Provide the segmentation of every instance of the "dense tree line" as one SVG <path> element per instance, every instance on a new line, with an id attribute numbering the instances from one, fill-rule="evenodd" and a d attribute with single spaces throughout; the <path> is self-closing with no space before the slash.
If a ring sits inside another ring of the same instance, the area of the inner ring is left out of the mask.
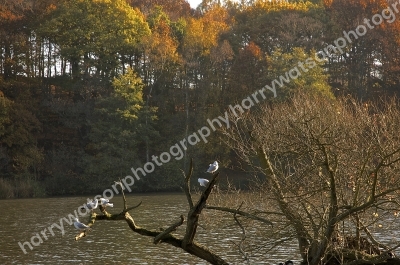
<path id="1" fill-rule="evenodd" d="M 284 100 L 292 91 L 300 89 L 321 93 L 331 98 L 349 93 L 366 102 L 379 96 L 389 96 L 397 93 L 400 64 L 398 54 L 400 26 L 394 1 L 379 0 L 271 1 L 264 0 L 233 2 L 205 1 L 194 11 L 186 1 L 160 0 L 154 1 L 134 0 L 63 0 L 14 1 L 2 0 L 0 7 L 0 198 L 11 197 L 76 194 L 101 191 L 117 179 L 131 173 L 129 168 L 140 166 L 203 126 L 208 118 L 213 119 L 254 91 L 278 79 L 276 101 Z M 195 158 L 196 166 L 205 168 L 210 161 L 218 158 L 226 168 L 236 160 L 235 154 L 214 133 L 207 144 L 201 143 L 185 151 L 182 159 L 174 159 L 136 183 L 134 188 L 142 191 L 179 189 L 182 177 L 179 168 L 187 169 L 189 156 Z M 365 18 L 375 23 L 363 36 L 353 37 L 342 47 L 343 53 L 332 51 L 332 44 L 346 32 L 355 31 Z M 313 69 L 305 69 L 293 81 L 283 84 L 286 75 L 295 65 L 312 57 Z M 393 13 L 381 11 L 390 6 Z"/>

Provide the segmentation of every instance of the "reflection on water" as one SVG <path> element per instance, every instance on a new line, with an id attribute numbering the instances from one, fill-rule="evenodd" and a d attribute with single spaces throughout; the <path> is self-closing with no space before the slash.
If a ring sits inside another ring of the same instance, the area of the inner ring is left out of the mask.
<path id="1" fill-rule="evenodd" d="M 70 197 L 62 198 L 4 200 L 0 201 L 2 212 L 0 216 L 0 264 L 207 264 L 206 262 L 170 245 L 165 244 L 153 245 L 153 238 L 141 236 L 132 232 L 124 221 L 100 221 L 96 222 L 89 236 L 75 243 L 74 238 L 77 232 L 73 226 L 64 221 L 60 223 L 60 218 L 65 217 L 86 201 L 86 197 Z M 128 205 L 135 205 L 142 199 L 142 206 L 130 212 L 137 225 L 152 229 L 164 228 L 177 221 L 181 213 L 186 217 L 187 209 L 186 197 L 182 194 L 146 194 L 127 197 Z M 205 245 L 233 264 L 241 264 L 241 257 L 231 241 L 238 242 L 241 235 L 237 226 L 231 225 L 214 229 L 207 229 L 203 227 L 199 227 L 196 240 Z M 252 259 L 252 264 L 276 264 L 295 252 L 294 246 L 290 248 L 277 249 L 273 254 L 260 254 Z M 35 235 L 37 246 L 30 250 L 28 246 L 25 247 L 27 254 L 23 253 L 18 243 L 28 241 Z M 115 213 L 122 211 L 122 200 L 119 196 L 112 199 L 115 208 L 110 208 L 110 212 Z M 63 236 L 59 228 L 53 226 L 54 236 L 47 229 L 54 223 L 64 226 L 66 232 Z M 177 228 L 176 234 L 183 235 L 185 226 Z M 43 244 L 39 242 L 39 236 L 43 240 Z M 80 221 L 85 221 L 85 217 L 81 217 Z"/>

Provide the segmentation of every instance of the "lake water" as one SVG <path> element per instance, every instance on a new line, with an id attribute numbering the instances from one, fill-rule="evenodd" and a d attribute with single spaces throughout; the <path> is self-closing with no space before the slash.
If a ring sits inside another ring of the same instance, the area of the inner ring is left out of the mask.
<path id="1" fill-rule="evenodd" d="M 153 245 L 153 238 L 142 236 L 130 230 L 125 221 L 97 221 L 93 227 L 93 231 L 86 237 L 78 241 L 73 240 L 78 231 L 64 220 L 63 223 L 65 232 L 64 236 L 57 227 L 53 228 L 54 237 L 47 228 L 54 223 L 60 225 L 60 218 L 65 217 L 72 213 L 85 202 L 87 197 L 68 197 L 60 198 L 1 200 L 0 205 L 1 212 L 0 217 L 0 264 L 207 264 L 206 262 L 170 245 L 162 243 L 157 245 Z M 127 197 L 128 205 L 134 205 L 143 200 L 142 205 L 130 212 L 137 225 L 150 229 L 165 228 L 177 221 L 181 213 L 186 217 L 188 208 L 186 198 L 183 194 L 142 194 Z M 244 264 L 238 251 L 233 242 L 239 243 L 241 235 L 240 230 L 235 224 L 231 215 L 226 214 L 226 224 L 214 227 L 204 226 L 199 227 L 195 240 L 205 245 L 221 256 L 231 264 Z M 289 253 L 295 253 L 295 245 L 289 245 L 268 254 L 260 253 L 251 258 L 251 264 L 275 264 L 286 259 Z M 114 208 L 108 208 L 109 212 L 116 213 L 122 211 L 123 203 L 121 197 L 114 197 Z M 32 250 L 25 244 L 26 255 L 17 242 L 31 241 L 32 236 L 36 236 L 33 241 Z M 257 231 L 271 229 L 267 224 L 248 228 Z M 174 235 L 184 235 L 185 224 L 178 228 Z M 208 222 L 213 222 L 213 217 L 210 210 L 203 210 L 207 213 Z M 80 217 L 81 221 L 85 222 L 88 217 Z M 296 260 L 296 256 L 291 258 Z"/>

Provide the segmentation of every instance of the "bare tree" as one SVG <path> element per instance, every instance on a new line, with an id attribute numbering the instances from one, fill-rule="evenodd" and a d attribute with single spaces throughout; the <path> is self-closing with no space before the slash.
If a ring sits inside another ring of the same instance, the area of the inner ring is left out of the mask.
<path id="1" fill-rule="evenodd" d="M 268 238 L 278 244 L 282 237 L 292 235 L 297 239 L 299 251 L 303 260 L 302 264 L 316 265 L 323 264 L 375 264 L 393 258 L 393 251 L 400 246 L 399 241 L 388 244 L 381 244 L 373 234 L 374 225 L 383 224 L 381 233 L 386 232 L 390 237 L 391 231 L 384 231 L 384 226 L 396 217 L 399 209 L 400 193 L 400 108 L 395 100 L 376 105 L 359 103 L 350 98 L 334 100 L 315 95 L 308 95 L 299 93 L 286 102 L 261 107 L 249 114 L 239 117 L 232 116 L 233 127 L 224 131 L 229 140 L 227 142 L 236 152 L 242 160 L 248 163 L 257 176 L 265 179 L 260 189 L 271 206 L 269 218 L 279 230 L 278 239 Z M 398 231 L 400 227 L 396 224 L 394 228 Z"/>

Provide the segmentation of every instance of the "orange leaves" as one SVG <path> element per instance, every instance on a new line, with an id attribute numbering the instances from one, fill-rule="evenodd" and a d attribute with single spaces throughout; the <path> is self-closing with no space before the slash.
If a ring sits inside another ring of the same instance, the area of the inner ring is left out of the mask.
<path id="1" fill-rule="evenodd" d="M 254 57 L 258 59 L 261 59 L 263 56 L 262 52 L 259 46 L 257 46 L 254 42 L 250 42 L 248 46 L 245 47 L 246 52 L 251 54 Z"/>
<path id="2" fill-rule="evenodd" d="M 169 16 L 165 13 L 161 7 L 156 7 L 153 11 L 148 17 L 148 22 L 151 28 L 151 34 L 143 39 L 143 45 L 147 58 L 150 62 L 150 64 L 154 70 L 161 70 L 165 68 L 168 64 L 173 63 L 178 61 L 178 55 L 177 51 L 179 42 L 175 38 L 171 22 Z"/>
<path id="3" fill-rule="evenodd" d="M 10 6 L 2 5 L 0 5 L 0 21 L 12 21 L 17 20 L 22 18 L 22 16 L 17 14 L 11 9 L 10 10 Z"/>
<path id="4" fill-rule="evenodd" d="M 52 4 L 51 3 L 48 7 L 47 5 L 46 11 L 49 12 L 53 11 L 57 8 L 56 5 Z"/>
<path id="5" fill-rule="evenodd" d="M 164 21 L 160 21 L 153 29 L 151 34 L 145 38 L 143 42 L 143 46 L 145 47 L 146 53 L 152 63 L 156 69 L 160 69 L 164 68 L 166 63 L 170 62 L 174 62 L 178 60 L 177 47 L 178 49 L 178 42 L 173 38 L 170 26 Z"/>
<path id="6" fill-rule="evenodd" d="M 323 3 L 326 7 L 330 7 L 332 5 L 333 1 L 334 0 L 324 0 Z"/>

